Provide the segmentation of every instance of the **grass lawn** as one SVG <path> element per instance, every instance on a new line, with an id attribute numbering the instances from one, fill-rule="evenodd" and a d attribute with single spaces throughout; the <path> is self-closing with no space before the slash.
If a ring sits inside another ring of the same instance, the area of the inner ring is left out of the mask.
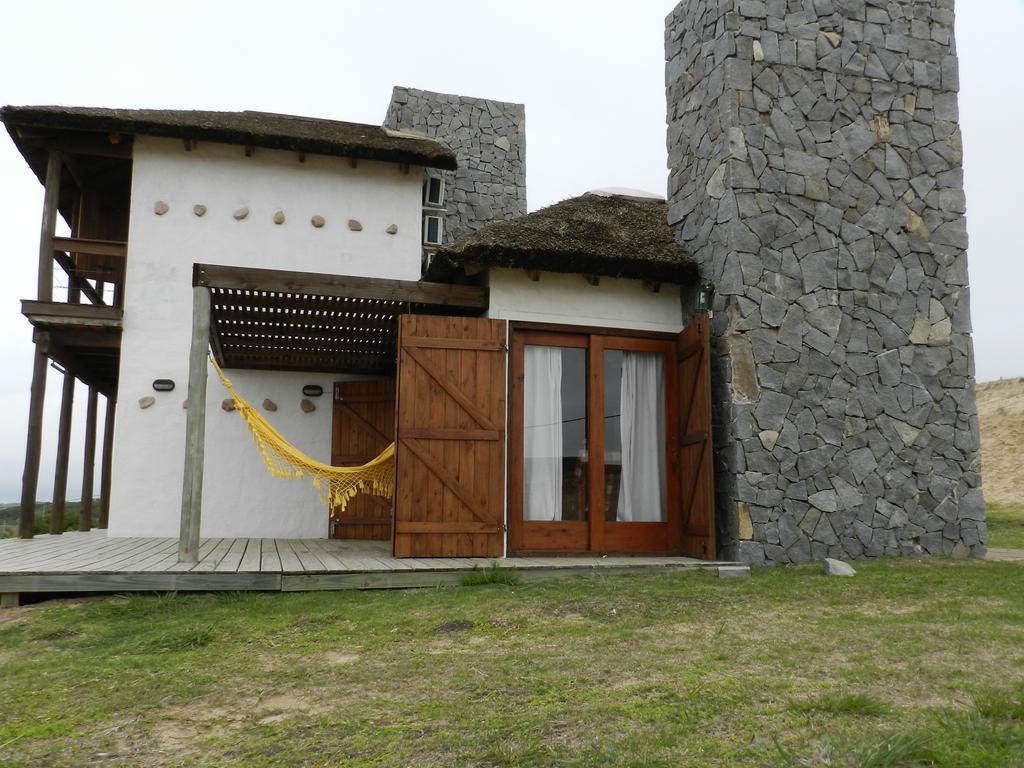
<path id="1" fill-rule="evenodd" d="M 404 766 L 1024 766 L 1024 568 L 1018 563 L 881 561 L 859 564 L 855 579 L 825 578 L 818 567 L 756 569 L 753 578 L 722 580 L 705 573 L 586 577 L 531 585 L 498 584 L 420 591 L 136 596 L 55 603 L 0 613 L 0 765 Z"/>
<path id="2" fill-rule="evenodd" d="M 1024 503 L 1005 503 L 991 502 L 986 505 L 986 512 L 988 527 L 988 537 L 987 546 L 998 548 L 1009 548 L 1024 549 Z"/>

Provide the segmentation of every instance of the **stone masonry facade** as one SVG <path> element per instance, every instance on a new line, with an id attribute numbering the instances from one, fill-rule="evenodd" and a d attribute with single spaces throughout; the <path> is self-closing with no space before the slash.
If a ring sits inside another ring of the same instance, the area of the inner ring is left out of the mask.
<path id="1" fill-rule="evenodd" d="M 525 109 L 523 105 L 470 97 L 437 93 L 395 86 L 384 124 L 385 128 L 413 132 L 433 138 L 453 151 L 457 155 L 458 169 L 454 171 L 430 171 L 445 177 L 446 199 L 444 242 L 451 243 L 460 236 L 479 229 L 491 221 L 511 218 L 527 213 L 525 166 Z"/>
<path id="2" fill-rule="evenodd" d="M 703 279 L 714 284 L 712 377 L 716 452 L 716 512 L 723 555 L 754 563 L 804 562 L 828 557 L 984 553 L 986 529 L 980 474 L 966 253 L 967 246 L 953 0 L 684 0 L 667 19 L 666 36 L 670 223 L 699 264 Z"/>

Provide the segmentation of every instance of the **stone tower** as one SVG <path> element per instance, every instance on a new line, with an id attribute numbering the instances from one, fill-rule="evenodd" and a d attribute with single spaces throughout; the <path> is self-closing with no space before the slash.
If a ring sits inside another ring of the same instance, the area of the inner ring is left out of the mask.
<path id="1" fill-rule="evenodd" d="M 457 154 L 458 170 L 437 173 L 445 178 L 446 202 L 444 242 L 449 243 L 461 235 L 479 229 L 490 221 L 511 218 L 526 213 L 525 149 L 525 110 L 523 105 L 470 97 L 395 87 L 384 123 L 385 128 L 430 136 Z"/>
<path id="2" fill-rule="evenodd" d="M 682 244 L 697 258 L 704 279 L 715 284 L 712 369 L 716 450 L 717 517 L 725 554 L 754 563 L 916 553 L 984 552 L 985 535 L 971 341 L 961 138 L 958 122 L 958 68 L 953 31 L 953 0 L 684 0 L 667 19 L 666 37 L 670 220 Z"/>

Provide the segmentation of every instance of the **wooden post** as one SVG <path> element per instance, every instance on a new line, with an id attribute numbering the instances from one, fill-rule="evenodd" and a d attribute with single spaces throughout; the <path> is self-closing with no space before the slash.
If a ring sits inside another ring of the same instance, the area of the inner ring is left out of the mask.
<path id="1" fill-rule="evenodd" d="M 82 485 L 82 501 L 79 522 L 79 531 L 89 531 L 92 526 L 92 508 L 95 465 L 96 433 L 98 394 L 94 387 L 89 387 L 87 406 L 86 429 L 84 449 L 84 465 Z"/>
<path id="2" fill-rule="evenodd" d="M 109 520 L 110 491 L 111 481 L 113 438 L 116 407 L 116 401 L 108 395 L 106 403 L 103 444 L 101 462 L 101 503 L 97 527 L 101 529 L 107 529 Z"/>
<path id="3" fill-rule="evenodd" d="M 210 334 L 210 322 L 211 302 L 209 289 L 201 286 L 195 286 L 193 290 L 193 328 L 189 364 L 188 401 L 179 545 L 179 562 L 197 562 L 200 536 L 204 457 L 206 397 L 208 367 L 207 356 Z"/>
<path id="4" fill-rule="evenodd" d="M 50 150 L 48 157 L 44 198 L 44 205 L 40 236 L 38 282 L 38 301 L 53 301 L 53 272 L 54 254 L 53 239 L 57 220 L 62 160 L 60 152 Z"/>
<path id="5" fill-rule="evenodd" d="M 50 525 L 50 534 L 57 535 L 64 533 L 66 493 L 68 474 L 72 420 L 73 401 L 76 381 L 70 370 L 66 370 L 64 376 L 58 433 L 58 441 Z"/>
<path id="6" fill-rule="evenodd" d="M 23 472 L 19 522 L 19 537 L 30 539 L 33 535 L 41 446 L 41 439 L 47 368 L 47 357 L 37 342 L 35 348 L 30 397 L 29 418 L 26 442 L 26 454 Z M 48 157 L 40 235 L 37 294 L 38 301 L 53 301 L 53 238 L 55 230 L 60 187 L 61 157 L 59 153 L 51 150 Z"/>
<path id="7" fill-rule="evenodd" d="M 31 386 L 25 462 L 23 472 L 19 522 L 19 538 L 32 538 L 34 529 L 36 497 L 40 459 L 43 416 L 48 360 L 39 343 L 35 343 L 33 371 Z"/>

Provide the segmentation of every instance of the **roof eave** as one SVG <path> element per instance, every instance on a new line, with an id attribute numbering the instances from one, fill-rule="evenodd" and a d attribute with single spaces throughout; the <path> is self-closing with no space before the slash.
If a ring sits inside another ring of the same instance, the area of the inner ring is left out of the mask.
<path id="1" fill-rule="evenodd" d="M 178 126 L 107 116 L 92 116 L 34 111 L 30 108 L 11 107 L 0 107 L 0 119 L 15 139 L 13 128 L 24 127 L 89 132 L 112 133 L 198 140 L 229 144 L 396 163 L 446 170 L 455 170 L 458 164 L 454 153 L 438 144 L 435 150 L 422 152 L 401 149 L 369 147 L 311 139 L 274 135 L 261 135 L 217 127 L 191 126 Z"/>

